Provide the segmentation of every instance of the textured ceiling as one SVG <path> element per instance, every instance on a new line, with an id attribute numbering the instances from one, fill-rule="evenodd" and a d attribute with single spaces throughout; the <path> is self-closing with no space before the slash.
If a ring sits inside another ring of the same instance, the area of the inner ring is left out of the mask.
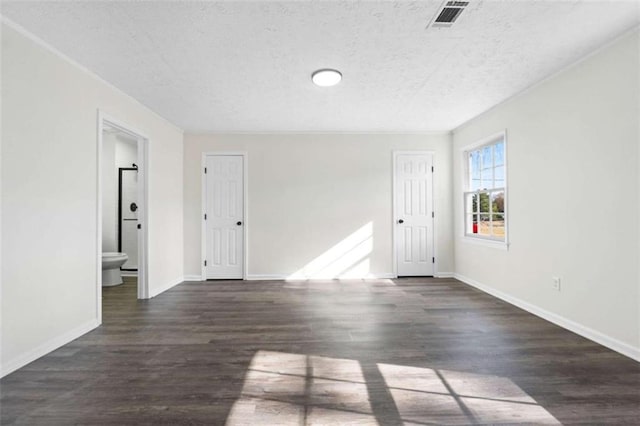
<path id="1" fill-rule="evenodd" d="M 158 1 L 146 2 L 25 2 L 3 1 L 0 13 L 189 132 L 335 131 L 411 131 L 450 130 L 576 60 L 639 23 L 638 1 L 472 1 L 452 28 L 425 28 L 443 3 L 439 1 L 338 2 L 317 1 L 199 2 Z M 317 88 L 310 82 L 310 75 L 316 68 L 338 68 L 343 74 L 342 84 L 331 88 Z"/>

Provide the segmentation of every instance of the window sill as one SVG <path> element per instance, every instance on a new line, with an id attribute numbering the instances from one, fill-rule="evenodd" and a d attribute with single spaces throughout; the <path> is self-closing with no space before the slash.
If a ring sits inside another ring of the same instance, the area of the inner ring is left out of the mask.
<path id="1" fill-rule="evenodd" d="M 464 235 L 461 239 L 463 242 L 475 245 L 483 246 L 507 251 L 509 248 L 509 243 L 505 241 L 499 241 L 481 238 L 471 237 L 473 236 Z"/>

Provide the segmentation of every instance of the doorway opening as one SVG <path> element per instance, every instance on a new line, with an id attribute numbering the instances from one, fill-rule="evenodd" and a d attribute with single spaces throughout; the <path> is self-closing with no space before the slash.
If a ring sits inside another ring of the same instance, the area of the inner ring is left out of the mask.
<path id="1" fill-rule="evenodd" d="M 147 255 L 148 239 L 147 225 L 148 221 L 148 198 L 147 194 L 148 182 L 148 137 L 126 124 L 125 124 L 98 111 L 97 146 L 98 168 L 98 226 L 97 251 L 98 255 L 97 270 L 97 311 L 98 321 L 102 323 L 103 301 L 103 294 L 118 294 L 117 301 L 128 298 L 149 299 L 148 281 L 148 259 Z"/>

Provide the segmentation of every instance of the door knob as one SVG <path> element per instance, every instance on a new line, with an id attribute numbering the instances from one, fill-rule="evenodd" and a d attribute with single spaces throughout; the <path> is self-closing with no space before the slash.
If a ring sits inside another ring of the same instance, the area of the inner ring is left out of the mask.
<path id="1" fill-rule="evenodd" d="M 239 220 L 237 223 L 238 226 L 241 226 L 242 224 L 241 220 L 240 222 Z"/>
<path id="2" fill-rule="evenodd" d="M 403 219 L 399 219 L 398 222 L 400 224 L 404 223 L 404 220 Z"/>

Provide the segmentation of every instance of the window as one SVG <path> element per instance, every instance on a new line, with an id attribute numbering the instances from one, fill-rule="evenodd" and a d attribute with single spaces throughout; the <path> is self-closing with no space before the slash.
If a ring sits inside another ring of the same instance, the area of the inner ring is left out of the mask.
<path id="1" fill-rule="evenodd" d="M 465 158 L 467 170 L 466 189 L 464 194 L 465 212 L 465 236 L 500 242 L 506 242 L 506 220 L 507 216 L 505 200 L 506 194 L 506 136 L 504 132 L 465 151 Z"/>

